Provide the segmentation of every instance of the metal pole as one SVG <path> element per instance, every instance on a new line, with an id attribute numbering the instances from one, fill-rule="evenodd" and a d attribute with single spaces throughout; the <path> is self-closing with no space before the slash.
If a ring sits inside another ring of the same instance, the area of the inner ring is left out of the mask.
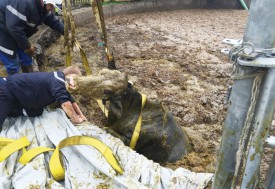
<path id="1" fill-rule="evenodd" d="M 247 42 L 252 42 L 256 48 L 274 48 L 275 44 L 275 18 L 274 20 L 275 14 L 274 8 L 275 6 L 275 1 L 273 0 L 252 0 L 250 6 L 249 17 L 245 32 L 244 41 Z"/>
<path id="2" fill-rule="evenodd" d="M 246 119 L 248 110 L 250 106 L 250 101 L 252 94 L 252 90 L 253 82 L 254 78 L 247 78 L 245 79 L 235 80 L 233 85 L 229 103 L 230 105 L 228 110 L 224 128 L 223 129 L 223 133 L 216 170 L 214 180 L 212 185 L 212 189 L 230 189 L 232 184 L 233 178 L 235 171 L 236 159 L 236 155 L 238 148 L 238 144 L 240 139 L 243 126 Z M 247 75 L 252 74 L 255 69 L 246 67 L 238 67 L 237 69 L 241 76 L 245 77 Z"/>
<path id="3" fill-rule="evenodd" d="M 254 128 L 251 143 L 243 177 L 243 181 L 241 187 L 242 189 L 249 188 L 255 188 L 258 180 L 258 174 L 263 153 L 264 149 L 264 142 L 268 135 L 270 126 L 273 118 L 275 106 L 275 92 L 274 94 L 275 88 L 275 69 L 269 69 L 266 76 L 264 83 L 262 87 L 262 91 L 260 95 L 260 100 L 258 101 L 258 105 L 256 109 L 255 119 L 253 124 Z"/>
<path id="4" fill-rule="evenodd" d="M 252 91 L 252 85 L 254 78 L 244 79 L 235 81 L 232 90 L 230 100 L 231 104 L 228 111 L 223 132 L 222 142 L 220 148 L 218 160 L 214 179 L 212 189 L 227 189 L 231 188 L 232 183 L 234 178 L 233 178 L 235 170 L 236 160 L 236 153 L 238 149 L 238 145 L 240 138 L 243 126 L 246 119 L 248 110 L 251 105 L 250 99 Z M 249 19 L 245 31 L 244 42 L 249 42 L 253 43 L 256 48 L 270 48 L 274 46 L 275 42 L 275 18 L 275 12 L 273 9 L 275 6 L 275 0 L 255 0 L 251 2 Z M 241 66 L 237 68 L 239 72 L 242 72 L 247 69 L 249 73 L 254 69 L 247 67 Z M 270 80 L 269 75 L 267 80 Z"/>
<path id="5" fill-rule="evenodd" d="M 246 164 L 245 169 L 243 176 L 243 180 L 241 188 L 252 188 L 256 187 L 260 165 L 264 148 L 264 142 L 268 135 L 270 126 L 274 115 L 275 101 L 275 92 L 274 94 L 275 86 L 275 69 L 268 69 L 266 77 L 261 89 L 260 95 L 255 112 L 255 118 L 253 124 L 254 130 L 252 136 L 251 143 Z M 263 48 L 268 49 L 275 47 L 275 22 L 274 18 L 275 16 L 275 12 L 273 9 L 275 6 L 275 0 L 255 0 L 251 2 L 250 10 L 250 14 L 248 23 L 246 29 L 245 34 L 244 41 L 248 42 L 252 42 L 256 48 L 263 49 Z"/>

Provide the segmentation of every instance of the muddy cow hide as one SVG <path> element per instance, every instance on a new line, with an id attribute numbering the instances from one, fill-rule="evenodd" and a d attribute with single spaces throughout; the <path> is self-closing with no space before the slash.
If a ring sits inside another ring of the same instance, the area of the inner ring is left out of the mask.
<path id="1" fill-rule="evenodd" d="M 159 163 L 173 162 L 179 159 L 184 155 L 191 151 L 190 143 L 186 135 L 181 128 L 176 122 L 171 112 L 165 110 L 161 103 L 157 101 L 151 101 L 147 99 L 146 103 L 142 111 L 142 122 L 140 134 L 136 146 L 134 150 L 152 160 Z M 119 95 L 114 96 L 110 98 L 109 114 L 107 122 L 107 127 L 111 134 L 115 135 L 121 139 L 125 145 L 129 146 L 137 121 L 141 111 L 142 98 L 141 94 L 134 89 L 130 83 L 128 88 Z"/>

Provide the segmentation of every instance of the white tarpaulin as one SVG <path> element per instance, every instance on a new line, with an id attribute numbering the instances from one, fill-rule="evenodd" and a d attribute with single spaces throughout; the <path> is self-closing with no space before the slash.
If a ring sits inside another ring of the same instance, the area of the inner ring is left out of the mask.
<path id="1" fill-rule="evenodd" d="M 170 188 L 189 189 L 203 189 L 209 183 L 214 174 L 206 173 L 195 173 L 185 169 L 179 168 L 174 171 L 168 168 L 163 167 L 156 163 L 137 153 L 126 146 L 118 139 L 112 136 L 96 126 L 89 124 L 78 126 L 73 125 L 62 110 L 58 109 L 54 111 L 44 111 L 43 115 L 36 118 L 20 117 L 16 119 L 7 119 L 4 124 L 0 137 L 16 139 L 26 136 L 32 144 L 26 150 L 39 146 L 54 148 L 58 145 L 60 141 L 67 137 L 83 135 L 96 138 L 108 146 L 112 151 L 124 171 L 122 175 L 117 174 L 100 152 L 96 149 L 90 146 L 81 145 L 68 147 L 61 149 L 63 156 L 63 160 L 65 171 L 65 180 L 61 182 L 54 181 L 48 168 L 49 164 L 50 154 L 47 153 L 38 155 L 32 161 L 25 165 L 18 163 L 22 150 L 14 153 L 5 160 L 0 163 L 0 189 L 25 189 L 36 188 L 61 189 L 59 188 L 74 189 L 103 188 L 128 188 L 132 189 L 139 188 L 147 188 L 166 189 Z"/>

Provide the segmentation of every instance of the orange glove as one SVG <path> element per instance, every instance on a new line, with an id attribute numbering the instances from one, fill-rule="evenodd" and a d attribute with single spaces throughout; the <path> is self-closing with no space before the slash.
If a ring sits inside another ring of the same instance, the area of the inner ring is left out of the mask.
<path id="1" fill-rule="evenodd" d="M 32 56 L 35 54 L 35 48 L 31 43 L 31 45 L 27 50 L 26 48 L 24 52 L 29 55 Z"/>

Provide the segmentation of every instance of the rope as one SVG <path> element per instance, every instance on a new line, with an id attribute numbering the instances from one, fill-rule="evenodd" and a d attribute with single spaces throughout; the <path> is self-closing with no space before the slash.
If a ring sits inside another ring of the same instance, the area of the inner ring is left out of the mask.
<path id="1" fill-rule="evenodd" d="M 265 72 L 260 72 L 258 73 L 249 75 L 249 77 L 252 77 L 252 75 L 256 75 L 256 76 L 253 82 L 252 90 L 252 94 L 250 100 L 250 105 L 247 114 L 242 131 L 241 138 L 240 136 L 239 146 L 238 150 L 236 154 L 236 161 L 235 172 L 233 177 L 232 184 L 233 188 L 236 188 L 238 180 L 243 168 L 243 161 L 247 159 L 247 154 L 246 150 L 249 142 L 250 136 L 250 134 L 253 128 L 252 127 L 252 123 L 256 104 L 259 94 L 259 89 L 264 73 Z M 245 78 L 249 78 L 247 77 L 242 77 Z"/>

